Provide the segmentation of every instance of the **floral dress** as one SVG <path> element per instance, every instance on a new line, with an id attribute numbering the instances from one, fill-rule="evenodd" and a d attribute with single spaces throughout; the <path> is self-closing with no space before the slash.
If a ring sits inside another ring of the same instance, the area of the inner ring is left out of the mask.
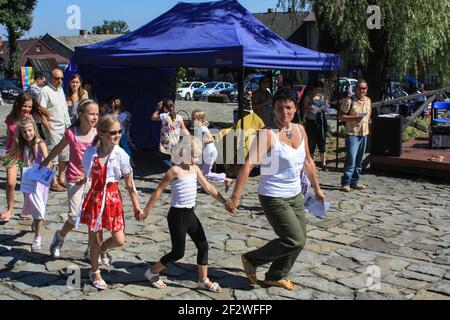
<path id="1" fill-rule="evenodd" d="M 94 161 L 91 172 L 92 182 L 91 187 L 86 196 L 82 208 L 82 213 L 80 222 L 88 225 L 90 231 L 93 232 L 95 227 L 96 222 L 101 209 L 104 189 L 106 181 L 106 173 L 107 163 L 103 167 L 100 162 L 98 157 Z M 125 225 L 122 203 L 122 199 L 117 182 L 113 182 L 107 184 L 106 193 L 105 206 L 99 226 L 99 230 L 105 228 L 112 232 L 120 231 L 124 229 Z"/>

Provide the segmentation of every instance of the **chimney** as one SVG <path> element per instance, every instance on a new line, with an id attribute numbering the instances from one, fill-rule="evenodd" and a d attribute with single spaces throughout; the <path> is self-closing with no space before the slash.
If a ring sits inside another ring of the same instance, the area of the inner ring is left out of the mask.
<path id="1" fill-rule="evenodd" d="M 80 36 L 86 37 L 88 34 L 88 30 L 86 29 L 80 29 L 79 33 L 80 31 Z"/>
<path id="2" fill-rule="evenodd" d="M 273 9 L 272 8 L 268 8 L 267 11 L 267 13 L 273 13 Z"/>

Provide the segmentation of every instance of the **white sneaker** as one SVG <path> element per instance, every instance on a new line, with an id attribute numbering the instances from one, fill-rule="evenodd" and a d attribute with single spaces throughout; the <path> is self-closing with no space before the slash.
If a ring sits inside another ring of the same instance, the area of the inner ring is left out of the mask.
<path id="1" fill-rule="evenodd" d="M 52 243 L 50 247 L 50 252 L 53 257 L 57 258 L 61 256 L 61 249 L 64 243 L 64 240 L 61 240 L 60 237 L 59 231 L 56 231 L 54 235 Z"/>
<path id="2" fill-rule="evenodd" d="M 38 252 L 42 250 L 41 243 L 41 239 L 40 237 L 38 238 L 34 238 L 33 241 L 31 248 L 31 252 Z"/>

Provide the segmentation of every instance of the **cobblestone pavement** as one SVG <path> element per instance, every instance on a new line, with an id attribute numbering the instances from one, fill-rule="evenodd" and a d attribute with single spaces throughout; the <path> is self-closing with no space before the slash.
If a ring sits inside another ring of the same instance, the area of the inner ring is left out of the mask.
<path id="1" fill-rule="evenodd" d="M 33 234 L 29 228 L 32 222 L 18 219 L 23 200 L 21 194 L 17 191 L 16 214 L 8 223 L 0 225 L 0 299 L 84 299 L 91 300 L 114 299 L 291 299 L 450 299 L 450 185 L 440 182 L 403 177 L 364 175 L 363 182 L 368 186 L 368 190 L 343 193 L 338 190 L 340 171 L 320 172 L 321 184 L 332 206 L 325 219 L 320 220 L 307 212 L 307 243 L 293 267 L 289 277 L 296 285 L 294 292 L 266 286 L 261 282 L 254 286 L 249 284 L 242 270 L 240 255 L 250 249 L 258 247 L 275 236 L 260 208 L 256 194 L 258 178 L 251 178 L 245 192 L 240 209 L 235 217 L 229 216 L 220 205 L 205 194 L 199 194 L 196 211 L 204 226 L 210 246 L 210 278 L 220 283 L 224 289 L 222 293 L 216 294 L 196 289 L 196 248 L 188 239 L 185 257 L 162 274 L 169 287 L 161 290 L 151 288 L 143 276 L 148 264 L 156 261 L 171 248 L 166 218 L 169 207 L 169 192 L 163 194 L 152 215 L 145 223 L 136 222 L 133 217 L 130 201 L 121 183 L 126 218 L 126 244 L 120 249 L 112 251 L 113 265 L 101 271 L 110 288 L 100 293 L 88 283 L 89 264 L 82 258 L 87 242 L 87 231 L 85 226 L 67 236 L 61 259 L 56 260 L 48 256 L 50 243 L 56 229 L 61 227 L 66 215 L 66 193 L 51 193 L 48 202 L 42 253 L 30 253 Z M 152 156 L 137 162 L 135 181 L 144 204 L 163 176 L 156 167 Z M 0 168 L 0 207 L 5 206 L 5 169 Z M 266 268 L 259 267 L 258 278 L 263 279 Z M 4 119 L 9 108 L 1 107 L 0 117 Z M 4 142 L 5 128 L 1 126 L 0 136 Z"/>

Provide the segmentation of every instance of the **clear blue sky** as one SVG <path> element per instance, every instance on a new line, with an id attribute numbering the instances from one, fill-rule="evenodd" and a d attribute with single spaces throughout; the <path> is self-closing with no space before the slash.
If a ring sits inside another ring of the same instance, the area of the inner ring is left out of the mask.
<path id="1" fill-rule="evenodd" d="M 69 30 L 65 24 L 70 15 L 66 13 L 68 7 L 72 5 L 77 5 L 81 10 L 81 28 L 86 29 L 90 31 L 94 25 L 101 25 L 104 20 L 115 20 L 119 19 L 127 22 L 130 30 L 134 30 L 147 23 L 176 5 L 180 1 L 176 0 L 56 0 L 38 0 L 37 6 L 34 12 L 34 17 L 33 26 L 29 33 L 25 34 L 24 39 L 31 37 L 43 36 L 46 32 L 55 35 L 75 35 L 79 33 L 78 30 Z M 266 12 L 269 7 L 275 9 L 277 0 L 237 0 L 252 13 Z M 6 33 L 4 28 L 0 25 L 0 35 L 6 40 Z M 205 0 L 185 0 L 182 2 L 205 2 Z"/>

